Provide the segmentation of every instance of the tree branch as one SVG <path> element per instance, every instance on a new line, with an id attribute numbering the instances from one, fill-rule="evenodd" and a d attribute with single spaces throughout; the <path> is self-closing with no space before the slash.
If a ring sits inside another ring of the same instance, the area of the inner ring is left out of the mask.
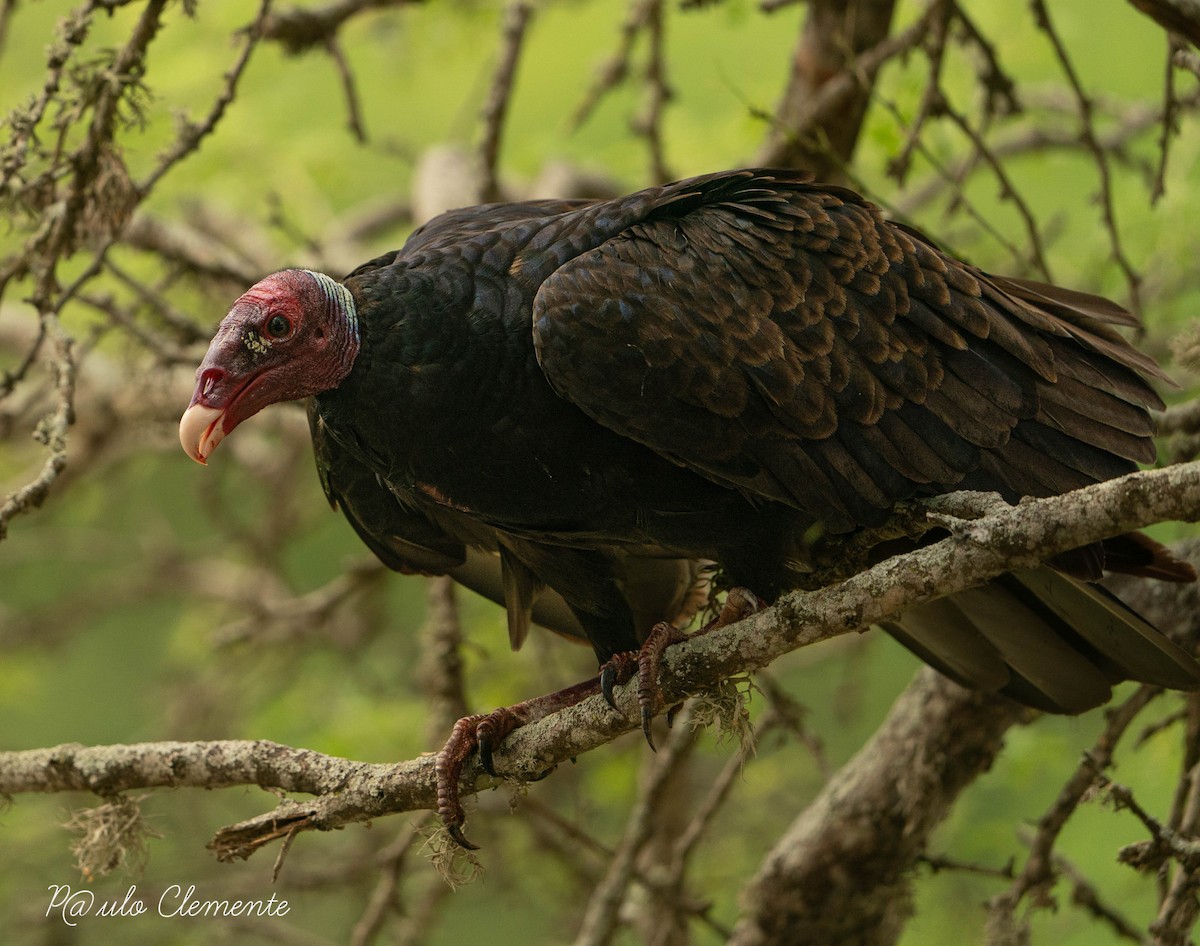
<path id="1" fill-rule="evenodd" d="M 498 170 L 499 153 L 504 125 L 513 91 L 517 69 L 527 28 L 534 9 L 524 0 L 515 0 L 507 8 L 504 19 L 502 52 L 493 75 L 490 91 L 482 112 L 484 133 L 480 148 L 480 163 L 483 170 L 483 198 L 487 203 L 501 199 Z"/>
<path id="2" fill-rule="evenodd" d="M 990 765 L 1003 746 L 1002 735 L 1027 711 L 995 694 L 969 692 L 927 667 L 899 699 L 872 738 L 836 775 L 772 848 L 759 872 L 742 894 L 746 912 L 729 942 L 731 946 L 764 946 L 776 943 L 810 943 L 882 946 L 895 942 L 911 911 L 912 866 L 924 849 L 932 829 L 946 816 L 960 792 Z"/>
<path id="3" fill-rule="evenodd" d="M 263 34 L 264 38 L 279 42 L 289 54 L 299 54 L 317 46 L 326 46 L 348 20 L 364 12 L 406 5 L 420 0 L 333 0 L 323 7 L 305 8 L 297 6 L 271 15 Z"/>
<path id="4" fill-rule="evenodd" d="M 1164 520 L 1200 520 L 1200 466 L 1199 462 L 1137 473 L 1055 497 L 1025 502 L 971 521 L 938 520 L 954 532 L 939 543 L 884 561 L 837 585 L 806 593 L 790 593 L 758 615 L 667 650 L 660 683 L 667 707 L 709 689 L 730 676 L 763 667 L 787 652 L 884 621 L 915 604 L 970 587 L 1013 568 L 1031 566 L 1068 549 Z M 261 741 L 242 742 L 166 743 L 87 748 L 72 746 L 0 754 L 0 794 L 85 790 L 106 796 L 136 788 L 192 786 L 209 788 L 248 784 L 316 795 L 311 801 L 285 801 L 269 813 L 221 830 L 211 844 L 221 859 L 245 857 L 269 841 L 299 830 L 328 829 L 390 813 L 437 806 L 433 755 L 393 765 L 361 763 Z M 635 681 L 618 690 L 618 714 L 597 695 L 514 732 L 494 755 L 500 772 L 529 779 L 639 727 Z M 464 796 L 496 785 L 473 760 L 465 767 L 460 786 Z M 936 514 L 940 504 L 961 505 L 954 496 L 925 504 Z"/>
<path id="5" fill-rule="evenodd" d="M 788 84 L 774 115 L 769 135 L 754 160 L 758 165 L 809 168 L 819 180 L 834 180 L 851 159 L 877 74 L 884 64 L 921 44 L 942 11 L 943 0 L 932 0 L 916 22 L 901 33 L 890 37 L 894 0 L 857 0 L 850 4 L 828 0 L 813 0 L 795 52 Z"/>

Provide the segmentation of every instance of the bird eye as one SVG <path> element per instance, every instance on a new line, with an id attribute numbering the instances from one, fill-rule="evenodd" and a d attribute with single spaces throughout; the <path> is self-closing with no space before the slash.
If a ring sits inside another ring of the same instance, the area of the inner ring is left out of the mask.
<path id="1" fill-rule="evenodd" d="M 275 338 L 281 338 L 287 335 L 291 328 L 291 323 L 287 318 L 281 315 L 274 315 L 268 322 L 266 327 L 269 334 Z"/>

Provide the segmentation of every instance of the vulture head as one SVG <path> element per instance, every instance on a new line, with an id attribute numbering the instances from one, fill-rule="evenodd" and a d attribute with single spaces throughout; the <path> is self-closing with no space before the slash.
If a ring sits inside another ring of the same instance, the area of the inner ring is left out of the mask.
<path id="1" fill-rule="evenodd" d="M 261 280 L 237 300 L 221 323 L 197 372 L 197 382 L 192 399 L 180 422 L 180 441 L 186 453 L 201 464 L 236 426 L 269 404 L 306 397 L 337 387 L 348 375 L 359 347 L 356 306 L 348 289 L 328 276 L 307 270 L 284 270 Z"/>

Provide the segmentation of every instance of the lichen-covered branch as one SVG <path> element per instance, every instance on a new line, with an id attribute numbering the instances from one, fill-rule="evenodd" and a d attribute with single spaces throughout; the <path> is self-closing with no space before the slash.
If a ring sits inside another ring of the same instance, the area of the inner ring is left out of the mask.
<path id="1" fill-rule="evenodd" d="M 1138 473 L 1063 495 L 1029 502 L 956 524 L 943 515 L 939 524 L 954 526 L 954 534 L 938 543 L 880 563 L 839 584 L 813 592 L 787 594 L 775 606 L 748 619 L 667 650 L 661 683 L 666 706 L 710 689 L 730 676 L 762 667 L 790 651 L 885 620 L 911 605 L 975 585 L 1011 568 L 1029 566 L 1070 548 L 1163 520 L 1200 520 L 1200 462 Z M 212 844 L 220 857 L 245 857 L 266 842 L 296 830 L 327 829 L 397 811 L 431 808 L 437 803 L 433 755 L 394 765 L 370 765 L 263 742 L 55 748 L 0 754 L 0 793 L 87 790 L 107 795 L 136 788 L 250 784 L 312 794 L 312 800 L 287 800 L 268 813 L 221 831 Z M 617 692 L 621 713 L 612 712 L 598 695 L 514 732 L 495 754 L 499 771 L 529 779 L 638 727 L 634 683 Z M 465 796 L 496 784 L 473 761 L 465 768 L 460 787 Z"/>
<path id="2" fill-rule="evenodd" d="M 142 183 L 132 181 L 117 142 L 121 131 L 140 122 L 148 51 L 161 29 L 166 0 L 153 0 L 145 5 L 124 46 L 107 54 L 104 82 L 80 83 L 74 72 L 99 4 L 86 2 L 64 20 L 57 43 L 49 49 L 43 91 L 29 106 L 15 110 L 4 120 L 11 137 L 0 164 L 0 196 L 5 207 L 17 210 L 30 231 L 21 249 L 0 264 L 0 300 L 11 280 L 28 277 L 33 285 L 31 299 L 39 319 L 38 339 L 16 373 L 6 373 L 0 385 L 0 398 L 22 380 L 39 353 L 45 354 L 55 393 L 53 408 L 38 422 L 33 435 L 47 450 L 39 473 L 0 503 L 0 541 L 13 517 L 40 506 L 67 467 L 69 431 L 74 422 L 77 366 L 75 342 L 60 319 L 69 302 L 84 298 L 84 289 L 104 268 L 107 254 L 120 237 L 133 212 L 164 174 L 193 152 L 224 116 L 254 47 L 270 1 L 264 0 L 237 62 L 226 75 L 224 87 L 203 123 L 185 125 L 177 140 Z M 64 286 L 59 269 L 85 245 L 91 250 L 91 260 Z M 72 107 L 53 115 L 51 103 L 73 100 Z M 68 151 L 63 145 L 77 133 L 81 140 Z M 42 136 L 59 141 L 52 150 L 41 143 Z M 70 93 L 64 87 L 73 81 L 80 86 Z M 51 342 L 48 354 L 42 351 L 46 339 Z"/>
<path id="3" fill-rule="evenodd" d="M 888 946 L 896 941 L 911 910 L 913 868 L 919 861 L 976 872 L 988 869 L 926 856 L 931 832 L 949 812 L 959 793 L 995 759 L 1005 731 L 1029 713 L 1004 700 L 963 690 L 926 668 L 897 703 L 869 743 L 835 775 L 827 787 L 777 842 L 743 895 L 747 909 L 730 943 L 739 946 L 784 942 Z M 1071 884 L 1071 901 L 1129 939 L 1144 941 L 1126 919 L 1103 899 L 1081 871 L 1054 850 L 1063 827 L 1097 786 L 1105 784 L 1104 769 L 1111 763 L 1117 743 L 1160 690 L 1144 686 L 1108 714 L 1106 727 L 1028 840 L 1030 855 L 1018 874 L 1012 868 L 992 872 L 1013 882 L 1007 891 L 990 901 L 990 943 L 1028 942 L 1027 918 L 1016 909 L 1024 901 L 1039 907 L 1053 902 L 1045 895 L 1061 875 Z M 1200 639 L 1200 588 L 1116 576 L 1110 581 L 1136 609 L 1186 643 Z M 1191 889 L 1192 873 L 1178 870 L 1156 925 L 1186 934 L 1191 927 L 1190 899 L 1177 892 Z M 1186 543 L 1174 550 L 1193 563 L 1200 561 L 1200 543 Z M 1193 828 L 1172 818 L 1170 830 L 1189 837 Z M 1183 772 L 1195 772 L 1195 763 L 1185 758 Z M 1196 780 L 1189 776 L 1182 780 L 1190 789 Z"/>

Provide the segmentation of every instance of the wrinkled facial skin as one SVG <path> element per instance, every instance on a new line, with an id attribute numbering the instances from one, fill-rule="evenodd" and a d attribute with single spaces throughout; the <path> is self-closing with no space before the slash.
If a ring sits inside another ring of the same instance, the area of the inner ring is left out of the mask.
<path id="1" fill-rule="evenodd" d="M 265 278 L 240 297 L 223 319 L 197 372 L 197 382 L 193 397 L 180 422 L 180 441 L 186 454 L 203 465 L 221 440 L 242 422 L 269 404 L 306 397 L 336 387 L 346 376 L 357 352 L 357 335 L 354 331 L 353 304 L 347 292 L 327 277 L 301 270 L 287 270 Z"/>

